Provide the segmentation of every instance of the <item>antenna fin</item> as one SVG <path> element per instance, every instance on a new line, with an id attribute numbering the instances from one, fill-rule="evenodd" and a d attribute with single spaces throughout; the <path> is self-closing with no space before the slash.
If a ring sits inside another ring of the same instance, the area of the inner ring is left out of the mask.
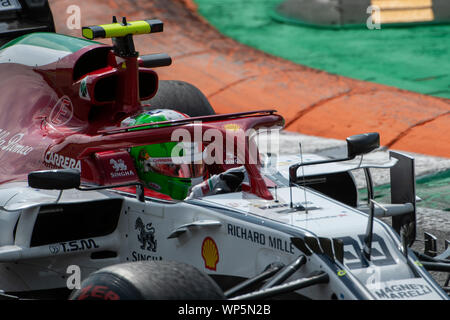
<path id="1" fill-rule="evenodd" d="M 300 154 L 302 166 L 303 187 L 304 191 L 304 202 L 305 214 L 308 214 L 308 206 L 307 199 L 306 184 L 306 180 L 304 171 L 303 158 L 303 154 L 301 142 L 299 142 Z"/>

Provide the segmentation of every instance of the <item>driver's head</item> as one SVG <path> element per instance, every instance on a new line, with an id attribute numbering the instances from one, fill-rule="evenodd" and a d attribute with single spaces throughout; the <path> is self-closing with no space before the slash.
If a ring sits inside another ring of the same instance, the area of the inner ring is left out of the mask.
<path id="1" fill-rule="evenodd" d="M 174 142 L 163 143 L 130 148 L 130 155 L 134 160 L 137 172 L 140 179 L 145 185 L 148 188 L 170 196 L 171 198 L 180 200 L 185 199 L 191 186 L 201 182 L 205 179 L 206 172 L 204 164 L 202 160 L 202 153 L 197 144 L 193 144 Z M 155 110 L 147 111 L 135 117 L 126 119 L 121 123 L 126 126 L 133 126 L 143 124 L 188 118 L 188 116 L 177 111 L 165 109 L 157 109 Z"/>

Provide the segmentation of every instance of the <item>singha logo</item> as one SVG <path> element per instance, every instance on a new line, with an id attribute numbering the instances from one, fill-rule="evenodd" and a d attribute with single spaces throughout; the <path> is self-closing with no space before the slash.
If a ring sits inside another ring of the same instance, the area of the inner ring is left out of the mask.
<path id="1" fill-rule="evenodd" d="M 139 233 L 137 237 L 139 241 L 142 245 L 141 244 L 141 249 L 145 249 L 151 251 L 156 252 L 157 246 L 157 241 L 154 236 L 155 232 L 155 228 L 153 226 L 152 228 L 152 223 L 149 223 L 145 225 L 144 224 L 141 218 L 137 218 L 135 225 L 135 229 L 139 231 Z"/>
<path id="2" fill-rule="evenodd" d="M 117 159 L 119 160 L 112 159 L 111 158 L 109 162 L 115 171 L 116 172 L 110 172 L 111 178 L 116 178 L 133 176 L 135 175 L 133 170 L 128 170 L 128 167 L 123 159 Z"/>
<path id="3" fill-rule="evenodd" d="M 123 159 L 120 159 L 116 161 L 115 159 L 110 159 L 110 163 L 113 167 L 116 172 L 122 171 L 126 171 L 128 169 Z"/>

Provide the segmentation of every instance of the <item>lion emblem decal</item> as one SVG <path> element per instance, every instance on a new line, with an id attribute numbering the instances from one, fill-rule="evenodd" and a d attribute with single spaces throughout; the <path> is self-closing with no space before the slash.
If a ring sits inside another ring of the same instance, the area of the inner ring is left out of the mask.
<path id="1" fill-rule="evenodd" d="M 115 159 L 110 159 L 110 163 L 116 172 L 121 171 L 126 171 L 128 169 L 123 159 L 119 159 L 117 162 Z"/>
<path id="2" fill-rule="evenodd" d="M 149 223 L 145 225 L 144 224 L 141 218 L 137 218 L 135 225 L 135 229 L 139 231 L 139 233 L 137 237 L 139 241 L 142 245 L 141 244 L 141 249 L 146 249 L 150 251 L 156 252 L 157 245 L 157 241 L 154 236 L 155 232 L 155 228 L 153 226 L 152 228 L 152 223 Z"/>

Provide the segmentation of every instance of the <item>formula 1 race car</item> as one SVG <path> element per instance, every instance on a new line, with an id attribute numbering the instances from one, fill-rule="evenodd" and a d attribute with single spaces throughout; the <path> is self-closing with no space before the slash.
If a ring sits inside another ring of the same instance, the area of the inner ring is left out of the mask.
<path id="1" fill-rule="evenodd" d="M 2 23 L 0 25 L 0 45 L 19 36 L 33 32 L 55 32 L 55 28 L 52 14 L 49 7 L 47 0 L 9 0 L 0 2 L 0 18 Z"/>
<path id="2" fill-rule="evenodd" d="M 273 110 L 267 110 L 217 115 L 198 89 L 180 81 L 159 81 L 153 68 L 171 65 L 171 59 L 166 53 L 140 56 L 134 49 L 133 36 L 163 31 L 163 23 L 157 19 L 118 23 L 114 17 L 113 23 L 82 28 L 86 40 L 53 33 L 30 33 L 17 38 L 0 48 L 1 89 L 0 106 L 3 115 L 0 122 L 0 298 L 123 299 L 227 299 L 237 300 L 275 298 L 342 299 L 449 299 L 447 294 L 426 270 L 449 271 L 448 250 L 440 255 L 421 254 L 410 249 L 416 238 L 416 208 L 414 159 L 393 151 L 388 162 L 372 163 L 364 160 L 362 156 L 379 147 L 379 135 L 373 132 L 347 138 L 348 156 L 342 159 L 330 159 L 311 154 L 285 156 L 257 151 L 261 132 L 270 133 L 283 128 L 285 120 Z M 191 186 L 185 198 L 177 199 L 159 191 L 158 187 L 140 180 L 137 160 L 130 155 L 133 148 L 164 143 L 181 144 L 181 152 L 174 157 L 180 161 L 151 163 L 153 168 L 180 169 L 202 168 L 201 181 Z M 370 171 L 372 167 L 389 169 L 391 177 L 391 204 L 375 202 Z M 191 117 L 142 124 L 123 125 L 124 120 L 155 108 L 176 110 Z M 361 204 L 352 171 L 362 169 L 366 176 L 368 200 Z M 113 38 L 113 46 L 97 43 L 96 38 Z M 78 271 L 82 281 L 78 286 L 73 271 Z M 378 217 L 392 217 L 392 226 Z M 431 239 L 426 248 L 430 254 Z"/>

